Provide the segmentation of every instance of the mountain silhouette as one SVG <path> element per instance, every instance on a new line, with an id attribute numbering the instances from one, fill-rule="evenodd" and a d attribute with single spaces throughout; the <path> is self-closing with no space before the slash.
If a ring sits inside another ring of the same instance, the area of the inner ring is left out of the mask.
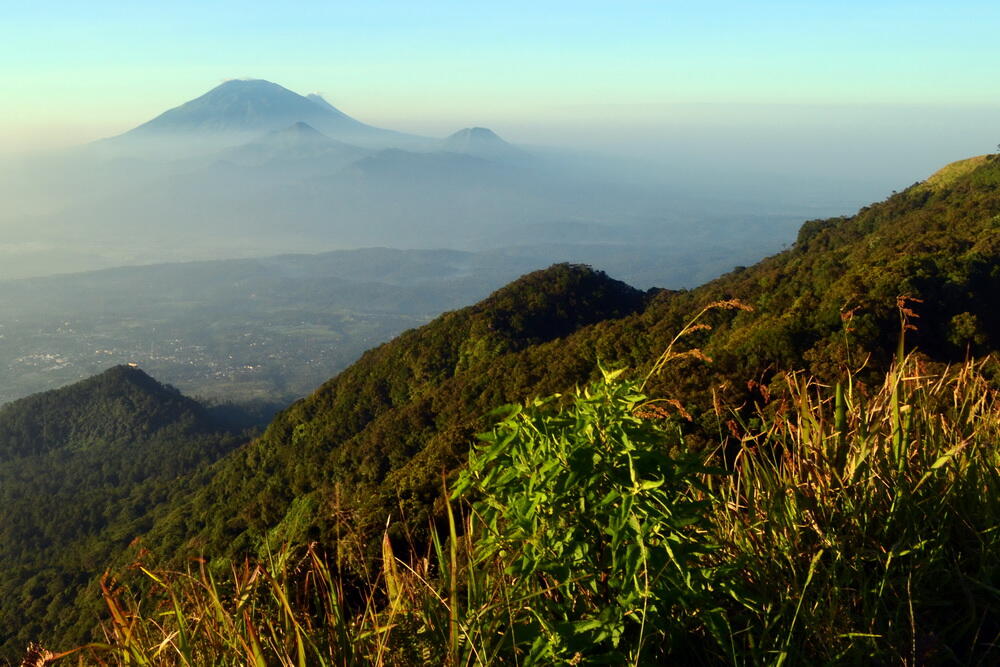
<path id="1" fill-rule="evenodd" d="M 441 150 L 458 153 L 495 161 L 514 161 L 527 159 L 528 153 L 506 142 L 490 129 L 481 127 L 472 127 L 463 129 L 445 138 L 440 144 Z"/>
<path id="2" fill-rule="evenodd" d="M 167 111 L 112 140 L 119 144 L 133 140 L 167 140 L 178 142 L 186 138 L 201 142 L 210 137 L 209 144 L 227 142 L 231 145 L 302 122 L 335 139 L 347 142 L 378 146 L 412 143 L 417 138 L 368 125 L 348 116 L 317 96 L 307 98 L 272 82 L 261 80 L 229 80 L 199 97 Z"/>
<path id="3" fill-rule="evenodd" d="M 371 151 L 360 147 L 332 139 L 303 121 L 298 121 L 284 129 L 273 131 L 260 138 L 227 151 L 221 158 L 241 165 L 256 166 L 274 162 L 285 163 L 312 160 L 321 160 L 341 166 L 369 155 Z"/>

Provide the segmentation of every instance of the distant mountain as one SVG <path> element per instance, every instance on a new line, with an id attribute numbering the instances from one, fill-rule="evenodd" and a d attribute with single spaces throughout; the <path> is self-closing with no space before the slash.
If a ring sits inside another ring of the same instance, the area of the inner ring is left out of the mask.
<path id="1" fill-rule="evenodd" d="M 248 166 L 258 166 L 270 163 L 280 163 L 316 161 L 315 167 L 330 170 L 342 167 L 371 154 L 370 150 L 335 140 L 320 132 L 305 122 L 298 121 L 289 127 L 274 131 L 258 139 L 229 150 L 222 154 L 221 159 Z"/>
<path id="2" fill-rule="evenodd" d="M 71 386 L 18 400 L 0 409 L 0 661 L 22 651 L 28 640 L 53 631 L 83 640 L 101 609 L 93 592 L 81 599 L 76 598 L 106 566 L 106 562 L 149 528 L 159 507 L 183 493 L 184 476 L 218 459 L 239 442 L 235 437 L 225 434 L 203 407 L 131 366 L 119 366 Z M 78 615 L 66 615 L 64 607 L 77 607 Z"/>
<path id="3" fill-rule="evenodd" d="M 308 98 L 297 94 L 277 84 L 263 80 L 230 80 L 195 99 L 169 110 L 110 141 L 120 146 L 132 142 L 155 142 L 159 141 L 182 142 L 186 139 L 209 139 L 209 145 L 232 144 L 248 138 L 283 129 L 300 122 L 308 124 L 335 139 L 351 143 L 379 146 L 410 144 L 420 140 L 416 137 L 374 127 L 355 120 L 319 98 Z"/>
<path id="4" fill-rule="evenodd" d="M 601 156 L 555 158 L 535 149 L 527 153 L 483 127 L 466 128 L 444 139 L 419 138 L 370 127 L 343 114 L 318 95 L 303 96 L 268 81 L 231 81 L 122 135 L 79 150 L 70 168 L 43 167 L 23 181 L 44 183 L 59 174 L 36 216 L 19 221 L 15 236 L 8 232 L 0 274 L 3 278 L 136 264 L 377 246 L 493 250 L 543 259 L 536 267 L 562 261 L 589 263 L 645 285 L 690 286 L 739 264 L 750 263 L 780 247 L 804 215 L 760 216 L 760 224 L 748 225 L 745 216 L 714 196 L 710 203 L 684 203 L 682 189 L 640 185 L 617 164 L 609 166 Z M 563 221 L 572 221 L 588 233 L 564 233 Z M 622 273 L 618 267 L 643 267 L 640 273 Z"/>
<path id="5" fill-rule="evenodd" d="M 330 109 L 336 111 L 337 111 L 335 107 L 327 101 L 324 97 L 317 93 L 309 93 L 305 98 L 324 108 Z"/>
<path id="6" fill-rule="evenodd" d="M 489 160 L 504 161 L 521 161 L 531 157 L 528 153 L 506 142 L 491 130 L 483 127 L 472 127 L 463 129 L 445 138 L 440 144 L 441 150 L 473 156 Z"/>

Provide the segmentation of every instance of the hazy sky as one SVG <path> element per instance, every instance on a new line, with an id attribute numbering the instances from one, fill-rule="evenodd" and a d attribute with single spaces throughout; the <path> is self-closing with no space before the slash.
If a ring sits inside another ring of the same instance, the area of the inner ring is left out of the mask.
<path id="1" fill-rule="evenodd" d="M 274 2 L 178 0 L 168 3 L 40 0 L 4 3 L 0 38 L 0 139 L 10 146 L 68 142 L 122 131 L 231 77 L 267 78 L 299 92 L 321 91 L 342 110 L 369 121 L 415 131 L 440 132 L 462 124 L 611 123 L 619 111 L 633 123 L 658 125 L 672 104 L 885 104 L 974 106 L 1000 103 L 995 71 L 1000 58 L 1000 3 L 993 1 L 856 0 L 775 2 L 722 1 L 676 2 L 507 1 L 503 2 Z"/>

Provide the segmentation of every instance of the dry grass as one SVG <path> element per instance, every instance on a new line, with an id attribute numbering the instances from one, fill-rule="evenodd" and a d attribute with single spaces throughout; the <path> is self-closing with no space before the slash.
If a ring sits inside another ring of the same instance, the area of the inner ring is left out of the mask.
<path id="1" fill-rule="evenodd" d="M 720 423 L 730 421 L 737 436 L 720 445 L 719 459 L 729 461 L 726 472 L 706 474 L 690 494 L 712 504 L 710 532 L 716 548 L 706 557 L 718 595 L 705 609 L 714 621 L 713 632 L 688 616 L 683 654 L 688 661 L 751 664 L 998 664 L 1000 653 L 1000 401 L 981 364 L 970 363 L 935 374 L 908 357 L 888 373 L 881 387 L 863 387 L 849 376 L 833 388 L 794 372 L 772 387 L 768 404 L 752 414 L 718 405 Z M 105 598 L 111 612 L 106 645 L 89 647 L 73 658 L 90 665 L 294 665 L 527 664 L 499 641 L 525 603 L 503 560 L 470 561 L 476 530 L 449 508 L 449 529 L 425 556 L 400 558 L 386 540 L 380 572 L 368 582 L 345 581 L 313 547 L 300 552 L 285 549 L 265 561 L 235 563 L 222 573 L 197 562 L 186 572 L 144 571 L 147 587 L 105 582 Z M 677 649 L 655 645 L 670 629 L 654 628 L 642 640 L 663 654 Z"/>
<path id="2" fill-rule="evenodd" d="M 981 155 L 951 163 L 938 170 L 919 186 L 922 189 L 933 191 L 939 191 L 948 187 L 963 176 L 973 171 L 986 162 L 992 156 L 988 155 Z"/>

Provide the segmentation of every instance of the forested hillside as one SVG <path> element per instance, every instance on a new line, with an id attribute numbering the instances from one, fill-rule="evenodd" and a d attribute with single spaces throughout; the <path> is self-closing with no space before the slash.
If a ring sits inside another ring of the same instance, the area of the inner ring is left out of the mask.
<path id="1" fill-rule="evenodd" d="M 430 521 L 442 520 L 441 474 L 458 471 L 475 436 L 497 420 L 488 411 L 502 404 L 572 389 L 599 376 L 598 365 L 644 374 L 685 324 L 710 304 L 737 300 L 749 308 L 714 308 L 683 344 L 699 348 L 651 379 L 645 390 L 651 395 L 677 398 L 692 418 L 681 426 L 687 443 L 719 441 L 719 424 L 712 407 L 721 403 L 737 411 L 765 403 L 777 373 L 804 368 L 822 381 L 883 375 L 905 328 L 907 344 L 932 361 L 951 362 L 1000 348 L 1000 324 L 994 303 L 1000 280 L 1000 160 L 992 157 L 951 167 L 946 178 L 931 179 L 846 218 L 806 222 L 792 248 L 752 267 L 738 269 L 693 291 L 642 293 L 584 266 L 560 265 L 523 277 L 476 306 L 452 312 L 365 354 L 357 363 L 279 415 L 262 436 L 225 457 L 201 476 L 204 483 L 190 494 L 170 499 L 141 542 L 162 562 L 181 562 L 185 556 L 223 557 L 266 552 L 282 543 L 300 546 L 312 542 L 341 555 L 359 571 L 378 547 L 378 537 L 391 517 L 390 535 L 398 546 L 424 540 Z"/>
<path id="2" fill-rule="evenodd" d="M 900 337 L 900 297 L 912 314 L 908 341 L 934 360 L 952 361 L 1000 347 L 1000 323 L 992 302 L 1000 283 L 1000 161 L 993 158 L 952 168 L 960 175 L 942 187 L 917 186 L 846 218 L 805 223 L 794 247 L 753 267 L 737 270 L 693 291 L 639 294 L 583 266 L 560 266 L 524 277 L 475 307 L 448 314 L 367 354 L 355 365 L 277 417 L 262 437 L 222 464 L 212 482 L 152 530 L 146 544 L 160 554 L 234 553 L 260 548 L 268 534 L 279 541 L 331 540 L 331 503 L 336 495 L 363 542 L 393 518 L 397 537 L 422 534 L 439 494 L 440 472 L 460 466 L 474 433 L 489 425 L 483 415 L 499 404 L 568 389 L 595 376 L 598 364 L 646 369 L 688 320 L 709 303 L 736 298 L 754 309 L 714 312 L 713 328 L 696 341 L 713 364 L 684 360 L 653 381 L 653 393 L 680 397 L 694 418 L 689 436 L 696 439 L 716 426 L 700 417 L 711 411 L 713 394 L 735 405 L 757 398 L 777 370 L 804 368 L 829 381 L 866 364 L 875 372 L 886 367 Z"/>
<path id="3" fill-rule="evenodd" d="M 218 470 L 211 482 L 154 529 L 145 542 L 156 553 L 226 553 L 261 549 L 265 535 L 292 541 L 331 537 L 322 516 L 328 516 L 333 485 L 343 485 L 344 511 L 355 511 L 361 536 L 381 523 L 402 504 L 412 525 L 423 531 L 441 469 L 450 469 L 459 461 L 481 412 L 530 388 L 547 375 L 563 376 L 566 371 L 545 365 L 536 368 L 532 377 L 499 377 L 491 369 L 494 362 L 547 342 L 558 341 L 587 325 L 615 320 L 643 309 L 648 296 L 589 268 L 561 265 L 523 277 L 474 306 L 441 317 L 365 354 L 356 364 L 278 416 L 258 440 L 233 455 Z M 587 365 L 577 363 L 570 376 L 585 374 Z"/>
<path id="4" fill-rule="evenodd" d="M 154 380 L 139 369 L 121 365 L 80 383 L 16 401 L 0 408 L 0 572 L 0 655 L 13 655 L 22 650 L 29 639 L 52 634 L 82 638 L 102 610 L 93 591 L 77 596 L 106 567 L 112 557 L 151 526 L 158 507 L 181 498 L 185 487 L 177 482 L 190 472 L 219 458 L 237 444 L 237 438 L 224 432 L 200 405 Z"/>

